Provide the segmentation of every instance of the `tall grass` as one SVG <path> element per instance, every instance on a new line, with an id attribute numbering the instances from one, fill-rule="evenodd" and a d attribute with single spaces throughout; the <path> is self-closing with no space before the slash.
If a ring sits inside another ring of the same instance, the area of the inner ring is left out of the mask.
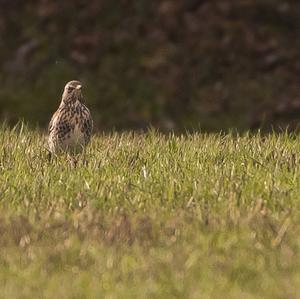
<path id="1" fill-rule="evenodd" d="M 260 135 L 208 134 L 163 135 L 151 130 L 143 134 L 131 132 L 95 136 L 75 168 L 63 154 L 49 163 L 44 146 L 45 140 L 41 133 L 20 125 L 13 129 L 3 126 L 0 131 L 0 298 L 297 298 L 300 293 L 300 154 L 300 139 L 297 135 L 285 133 L 281 134 Z"/>

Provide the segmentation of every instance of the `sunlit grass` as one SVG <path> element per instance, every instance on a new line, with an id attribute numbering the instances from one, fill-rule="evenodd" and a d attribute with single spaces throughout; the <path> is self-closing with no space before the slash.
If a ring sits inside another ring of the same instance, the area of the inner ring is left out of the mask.
<path id="1" fill-rule="evenodd" d="M 114 133 L 96 136 L 76 167 L 72 166 L 63 155 L 49 163 L 44 146 L 45 140 L 41 133 L 29 130 L 26 126 L 20 125 L 13 130 L 3 126 L 0 131 L 0 298 L 298 298 L 300 291 L 300 163 L 300 137 L 290 134 L 273 134 L 265 136 L 205 134 L 165 135 L 152 131 L 143 134 L 133 133 Z"/>

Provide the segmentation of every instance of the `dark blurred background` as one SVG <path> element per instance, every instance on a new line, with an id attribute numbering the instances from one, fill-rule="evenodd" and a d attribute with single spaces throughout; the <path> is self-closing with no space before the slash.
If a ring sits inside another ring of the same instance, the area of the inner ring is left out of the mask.
<path id="1" fill-rule="evenodd" d="M 51 115 L 58 106 L 64 85 L 69 80 L 78 79 L 83 82 L 87 105 L 91 108 L 97 128 L 101 130 L 146 128 L 151 125 L 164 131 L 173 130 L 177 131 L 201 128 L 208 131 L 224 130 L 235 128 L 241 130 L 261 128 L 268 130 L 272 128 L 284 128 L 297 129 L 300 115 L 300 99 L 299 95 L 300 79 L 300 0 L 222 0 L 216 1 L 194 0 L 118 0 L 62 1 L 40 0 L 0 0 L 0 118 L 13 124 L 21 118 L 35 125 L 45 127 Z"/>

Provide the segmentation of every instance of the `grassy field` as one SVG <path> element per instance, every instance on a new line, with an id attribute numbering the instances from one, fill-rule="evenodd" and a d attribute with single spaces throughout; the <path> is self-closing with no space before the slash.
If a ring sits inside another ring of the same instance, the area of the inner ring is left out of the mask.
<path id="1" fill-rule="evenodd" d="M 255 135 L 188 134 L 177 136 L 160 134 L 151 130 L 145 134 L 131 133 L 114 133 L 95 136 L 91 145 L 76 167 L 72 167 L 64 155 L 53 162 L 48 162 L 42 134 L 20 125 L 12 130 L 3 126 L 0 130 L 0 298 L 294 298 L 300 297 L 300 136 L 287 134 Z"/>

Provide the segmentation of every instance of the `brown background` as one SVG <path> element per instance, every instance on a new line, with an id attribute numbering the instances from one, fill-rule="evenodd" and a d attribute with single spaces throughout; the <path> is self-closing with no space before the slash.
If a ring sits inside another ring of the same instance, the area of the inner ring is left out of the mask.
<path id="1" fill-rule="evenodd" d="M 258 0 L 233 1 L 178 0 L 170 1 L 122 0 L 118 1 L 106 0 L 96 1 L 0 0 L 0 80 L 0 118 L 13 124 L 21 118 L 35 125 L 45 126 L 59 103 L 64 84 L 71 79 L 83 80 L 87 105 L 92 109 L 97 128 L 104 130 L 145 128 L 151 125 L 164 131 L 198 129 L 214 131 L 236 128 L 240 130 L 262 128 L 268 130 L 272 128 L 284 128 L 297 129 L 300 109 L 299 87 L 300 79 L 300 1 Z"/>

